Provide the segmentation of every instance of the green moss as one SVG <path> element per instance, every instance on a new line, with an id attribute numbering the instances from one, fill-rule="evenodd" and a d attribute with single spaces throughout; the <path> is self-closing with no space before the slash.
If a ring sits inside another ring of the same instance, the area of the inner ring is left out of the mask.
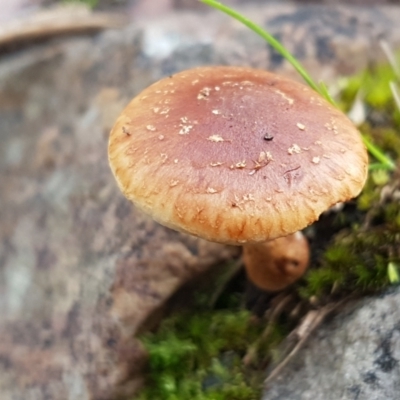
<path id="1" fill-rule="evenodd" d="M 361 92 L 365 101 L 366 105 L 375 110 L 387 112 L 394 111 L 395 108 L 391 91 L 388 82 L 396 80 L 396 75 L 391 66 L 387 64 L 380 65 L 376 65 L 346 80 L 344 88 L 341 95 L 340 103 L 344 109 L 349 110 L 358 93 Z"/>
<path id="2" fill-rule="evenodd" d="M 101 2 L 101 0 L 62 0 L 63 3 L 78 3 L 83 4 L 89 7 L 90 8 L 94 8 L 98 6 Z"/>
<path id="3" fill-rule="evenodd" d="M 306 278 L 306 286 L 300 289 L 302 296 L 309 297 L 314 295 L 318 296 L 329 294 L 333 288 L 340 289 L 342 293 L 361 293 L 379 290 L 389 285 L 390 282 L 387 271 L 390 262 L 397 262 L 400 256 L 398 249 L 400 248 L 400 203 L 396 200 L 391 200 L 387 203 L 381 202 L 371 194 L 363 194 L 358 202 L 365 206 L 365 197 L 370 198 L 369 211 L 362 215 L 363 219 L 360 223 L 338 233 L 333 239 L 322 256 L 318 268 L 310 270 Z"/>
<path id="4" fill-rule="evenodd" d="M 400 193 L 399 171 L 388 172 L 387 170 L 377 169 L 371 171 L 363 191 L 356 200 L 357 208 L 352 224 L 339 231 L 329 244 L 319 260 L 317 268 L 311 269 L 306 278 L 306 285 L 299 290 L 303 297 L 329 295 L 333 291 L 342 295 L 350 293 L 363 293 L 379 290 L 389 285 L 394 280 L 389 278 L 389 265 L 395 265 L 400 256 L 400 205 L 395 193 Z M 398 113 L 389 88 L 389 81 L 397 79 L 390 66 L 376 66 L 348 80 L 341 99 L 344 109 L 349 109 L 358 92 L 364 93 L 364 103 L 368 110 L 366 120 L 361 127 L 361 131 L 395 161 L 400 158 L 400 137 L 398 121 Z M 339 213 L 338 219 L 345 220 Z M 344 210 L 342 214 L 349 212 Z"/>
<path id="5" fill-rule="evenodd" d="M 260 398 L 261 382 L 259 371 L 245 367 L 241 361 L 250 343 L 256 339 L 260 332 L 260 327 L 254 324 L 249 312 L 237 310 L 233 311 L 221 310 L 217 311 L 204 311 L 192 314 L 183 313 L 166 319 L 156 333 L 144 335 L 143 341 L 149 353 L 148 384 L 138 399 L 145 400 L 161 399 L 166 400 L 248 400 Z"/>
<path id="6" fill-rule="evenodd" d="M 358 209 L 362 211 L 366 211 L 370 209 L 373 205 L 379 201 L 380 195 L 380 189 L 374 181 L 372 172 L 370 174 L 362 192 L 358 198 L 357 203 Z"/>

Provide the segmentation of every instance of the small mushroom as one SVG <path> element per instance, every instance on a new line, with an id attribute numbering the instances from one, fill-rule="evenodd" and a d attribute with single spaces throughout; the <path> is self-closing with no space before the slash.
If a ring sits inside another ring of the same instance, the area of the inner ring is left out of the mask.
<path id="1" fill-rule="evenodd" d="M 348 200 L 358 195 L 364 185 L 367 175 L 368 157 L 359 132 L 345 115 L 322 98 L 310 88 L 284 77 L 265 71 L 239 67 L 218 66 L 195 68 L 158 81 L 134 98 L 121 114 L 110 134 L 109 147 L 109 159 L 111 168 L 122 192 L 141 209 L 166 226 L 212 241 L 236 245 L 245 245 L 245 260 L 255 253 L 258 258 L 273 246 L 264 242 L 293 234 L 316 221 L 323 212 L 339 202 Z M 304 268 L 304 261 L 297 270 L 290 263 L 273 267 L 279 272 L 256 273 L 248 266 L 249 277 L 254 280 L 261 275 L 272 283 L 255 283 L 261 287 L 276 290 L 293 281 Z M 287 244 L 296 248 L 293 239 L 297 235 L 275 242 L 276 249 Z M 250 261 L 248 265 L 255 266 L 261 263 Z"/>

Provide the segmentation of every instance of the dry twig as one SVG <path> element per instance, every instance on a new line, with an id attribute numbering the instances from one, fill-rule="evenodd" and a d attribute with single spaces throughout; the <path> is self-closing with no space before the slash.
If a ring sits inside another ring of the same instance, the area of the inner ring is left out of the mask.
<path id="1" fill-rule="evenodd" d="M 264 381 L 264 385 L 267 386 L 271 381 L 277 377 L 303 346 L 306 341 L 310 336 L 321 324 L 325 318 L 345 302 L 345 299 L 336 303 L 329 304 L 318 310 L 312 310 L 308 312 L 301 323 L 292 331 L 288 337 L 288 341 L 294 340 L 295 344 L 293 348 L 275 368 L 271 372 Z"/>
<path id="2" fill-rule="evenodd" d="M 286 293 L 281 294 L 283 295 L 279 295 L 275 302 L 276 304 L 271 310 L 271 315 L 269 316 L 267 326 L 259 337 L 249 348 L 243 358 L 244 365 L 251 365 L 255 360 L 260 347 L 267 339 L 272 332 L 274 325 L 281 314 L 284 310 L 286 306 L 293 298 L 292 294 L 287 295 Z"/>

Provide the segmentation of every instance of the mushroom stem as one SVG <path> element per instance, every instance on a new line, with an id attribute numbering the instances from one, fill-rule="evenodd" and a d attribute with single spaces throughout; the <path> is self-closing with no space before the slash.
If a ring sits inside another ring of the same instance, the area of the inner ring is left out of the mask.
<path id="1" fill-rule="evenodd" d="M 296 233 L 262 243 L 257 243 L 247 244 L 243 246 L 243 260 L 246 270 L 248 278 L 258 287 L 264 290 L 271 291 L 278 291 L 285 288 L 300 278 L 304 273 L 308 266 L 310 255 L 309 245 L 307 239 L 299 230 Z"/>

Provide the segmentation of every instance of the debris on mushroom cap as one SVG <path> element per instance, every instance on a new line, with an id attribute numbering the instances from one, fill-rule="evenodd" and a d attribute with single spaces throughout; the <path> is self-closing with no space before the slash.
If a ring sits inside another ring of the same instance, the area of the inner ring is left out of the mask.
<path id="1" fill-rule="evenodd" d="M 165 225 L 210 240 L 224 243 L 241 244 L 248 242 L 261 242 L 295 232 L 314 222 L 321 213 L 336 203 L 353 198 L 360 192 L 366 180 L 368 159 L 360 134 L 346 116 L 307 87 L 294 81 L 269 72 L 248 68 L 219 66 L 195 68 L 160 80 L 135 97 L 121 114 L 110 134 L 109 157 L 111 168 L 123 193 L 139 207 Z"/>
<path id="2" fill-rule="evenodd" d="M 300 278 L 305 272 L 309 263 L 310 253 L 308 241 L 300 231 L 296 233 L 267 242 L 254 244 L 248 244 L 243 247 L 243 260 L 246 270 L 248 278 L 257 286 L 262 289 L 270 291 L 277 291 L 285 288 Z"/>

